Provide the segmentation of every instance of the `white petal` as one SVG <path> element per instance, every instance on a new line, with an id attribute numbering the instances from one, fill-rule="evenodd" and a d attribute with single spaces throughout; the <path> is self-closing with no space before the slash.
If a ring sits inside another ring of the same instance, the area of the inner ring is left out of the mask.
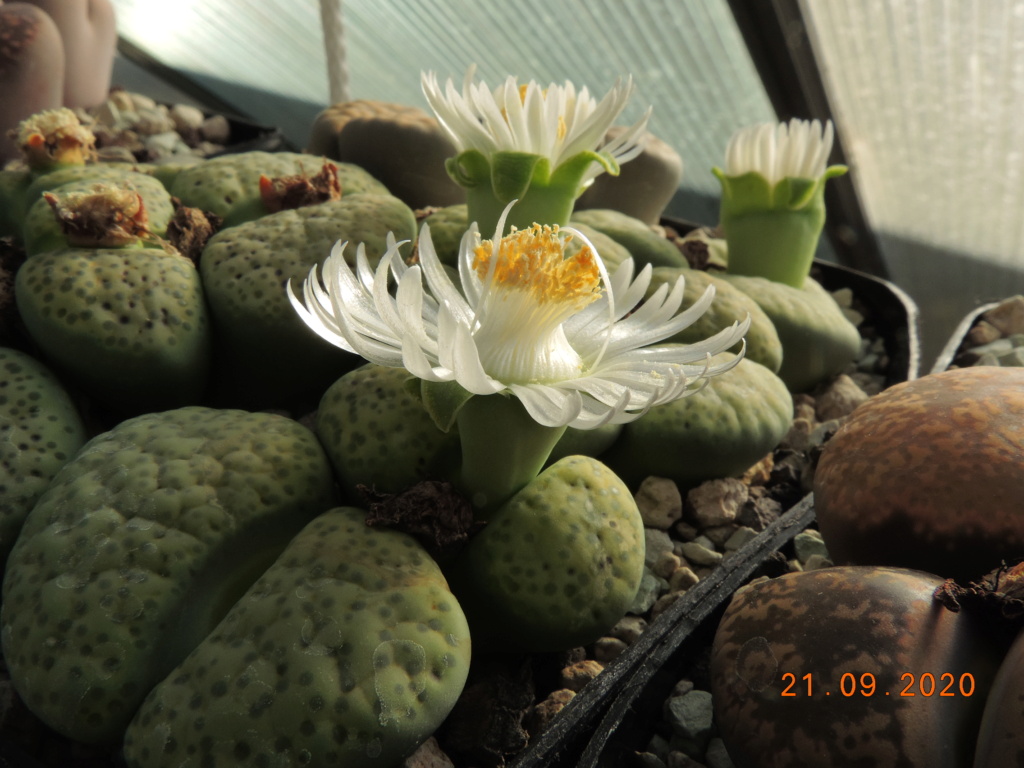
<path id="1" fill-rule="evenodd" d="M 528 412 L 537 422 L 544 426 L 555 427 L 565 426 L 576 419 L 582 409 L 582 399 L 578 392 L 542 385 L 520 385 L 512 384 L 509 388 L 521 401 Z"/>

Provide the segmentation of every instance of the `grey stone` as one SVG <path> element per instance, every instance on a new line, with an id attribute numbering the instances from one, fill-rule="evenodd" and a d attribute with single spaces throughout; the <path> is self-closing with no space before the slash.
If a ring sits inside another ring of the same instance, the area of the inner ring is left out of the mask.
<path id="1" fill-rule="evenodd" d="M 692 756 L 702 754 L 711 737 L 713 730 L 712 696 L 708 691 L 692 690 L 685 694 L 669 698 L 666 704 L 666 717 L 674 735 L 679 738 L 686 752 Z"/>
<path id="2" fill-rule="evenodd" d="M 796 554 L 798 559 L 803 563 L 807 561 L 811 556 L 816 554 L 824 557 L 828 557 L 828 553 L 827 548 L 819 533 L 814 530 L 806 530 L 796 535 L 793 541 Z"/>
<path id="3" fill-rule="evenodd" d="M 728 753 L 722 739 L 716 737 L 709 740 L 705 756 L 705 762 L 708 768 L 736 768 Z"/>
<path id="4" fill-rule="evenodd" d="M 673 541 L 667 532 L 655 529 L 645 528 L 645 565 L 652 570 L 663 554 L 673 553 Z"/>
<path id="5" fill-rule="evenodd" d="M 691 563 L 701 566 L 714 566 L 721 562 L 722 554 L 696 541 L 683 543 L 681 547 L 683 556 Z"/>
<path id="6" fill-rule="evenodd" d="M 662 585 L 665 581 L 660 579 L 645 566 L 640 586 L 628 613 L 638 615 L 646 613 L 654 604 L 662 590 Z"/>
<path id="7" fill-rule="evenodd" d="M 757 536 L 757 532 L 751 528 L 746 526 L 738 527 L 722 547 L 727 551 L 736 551 L 743 547 L 744 545 Z"/>

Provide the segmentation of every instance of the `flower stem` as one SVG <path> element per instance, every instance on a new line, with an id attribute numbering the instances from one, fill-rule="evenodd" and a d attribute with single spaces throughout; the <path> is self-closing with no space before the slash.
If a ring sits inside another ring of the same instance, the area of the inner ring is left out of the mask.
<path id="1" fill-rule="evenodd" d="M 566 427 L 548 427 L 538 424 L 528 413 L 517 398 L 499 395 L 473 396 L 459 411 L 457 420 L 462 449 L 463 462 L 460 473 L 460 488 L 472 502 L 477 519 L 483 519 L 536 477 L 564 432 Z"/>

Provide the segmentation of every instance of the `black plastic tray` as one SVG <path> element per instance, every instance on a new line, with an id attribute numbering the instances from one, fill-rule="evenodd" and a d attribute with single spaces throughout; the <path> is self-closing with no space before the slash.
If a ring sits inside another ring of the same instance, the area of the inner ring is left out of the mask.
<path id="1" fill-rule="evenodd" d="M 966 315 L 958 325 L 943 348 L 932 367 L 929 373 L 938 373 L 948 369 L 957 355 L 968 333 L 982 314 L 998 306 L 1000 302 L 994 302 L 977 307 Z"/>

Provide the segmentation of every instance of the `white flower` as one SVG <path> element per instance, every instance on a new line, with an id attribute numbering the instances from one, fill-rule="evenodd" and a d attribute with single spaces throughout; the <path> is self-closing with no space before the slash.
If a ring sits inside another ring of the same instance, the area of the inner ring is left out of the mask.
<path id="1" fill-rule="evenodd" d="M 819 178 L 825 172 L 827 161 L 833 145 L 834 131 L 831 121 L 827 121 L 823 129 L 819 120 L 810 121 L 794 119 L 788 123 L 766 123 L 752 126 L 736 131 L 727 145 L 725 174 L 737 176 L 750 172 L 760 173 L 773 186 L 784 178 L 791 177 L 810 179 Z"/>
<path id="2" fill-rule="evenodd" d="M 499 222 L 494 240 L 482 242 L 474 224 L 462 239 L 459 257 L 460 292 L 448 276 L 434 251 L 427 224 L 421 230 L 418 265 L 406 266 L 398 255 L 399 244 L 389 234 L 389 247 L 374 271 L 360 244 L 354 272 L 342 256 L 346 244 L 337 244 L 323 266 L 324 287 L 313 268 L 303 287 L 304 304 L 288 285 L 289 299 L 304 321 L 327 341 L 383 366 L 403 367 L 421 379 L 437 382 L 455 381 L 472 394 L 485 395 L 506 392 L 518 397 L 533 419 L 544 426 L 586 428 L 631 421 L 651 407 L 693 393 L 695 383 L 734 367 L 740 356 L 712 366 L 710 357 L 739 343 L 749 326 L 749 317 L 696 344 L 648 346 L 676 334 L 701 316 L 714 298 L 713 287 L 682 313 L 684 279 L 661 286 L 641 305 L 653 273 L 647 265 L 633 281 L 634 264 L 628 259 L 609 277 L 592 243 L 572 228 L 535 226 L 500 238 L 509 206 Z M 584 245 L 576 255 L 565 258 L 565 242 L 577 236 Z M 398 284 L 392 295 L 388 273 Z"/>
<path id="3" fill-rule="evenodd" d="M 604 144 L 605 135 L 626 104 L 633 87 L 629 77 L 623 85 L 619 80 L 599 103 L 583 88 L 578 92 L 569 80 L 562 87 L 553 83 L 544 89 L 534 81 L 520 86 L 513 76 L 492 91 L 484 82 L 473 83 L 474 67 L 469 67 L 461 94 L 449 79 L 442 90 L 435 73 L 422 73 L 422 88 L 429 104 L 459 151 L 477 150 L 487 156 L 500 152 L 523 152 L 548 158 L 552 171 L 564 161 L 582 152 L 594 151 L 603 157 L 617 173 L 618 166 L 637 156 L 643 149 L 644 133 L 651 110 L 613 141 Z M 582 181 L 586 184 L 606 169 L 601 163 L 593 163 Z"/>

